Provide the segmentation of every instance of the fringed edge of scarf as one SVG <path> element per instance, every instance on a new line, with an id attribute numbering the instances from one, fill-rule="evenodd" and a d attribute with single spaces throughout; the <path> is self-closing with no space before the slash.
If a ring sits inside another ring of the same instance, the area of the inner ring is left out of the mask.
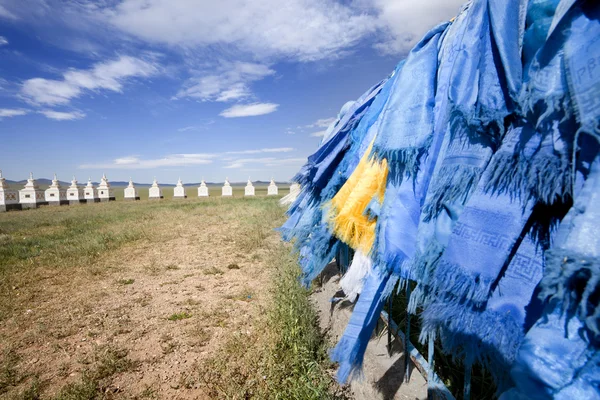
<path id="1" fill-rule="evenodd" d="M 482 168 L 474 166 L 460 165 L 441 166 L 438 175 L 430 190 L 432 194 L 428 198 L 427 202 L 423 209 L 423 218 L 424 222 L 428 222 L 437 217 L 446 203 L 455 203 L 458 201 L 464 204 L 469 198 L 473 191 L 475 190 L 483 172 Z"/>
<path id="2" fill-rule="evenodd" d="M 538 128 L 543 124 L 547 122 L 550 117 L 554 114 L 558 114 L 563 113 L 560 122 L 564 122 L 573 116 L 573 105 L 571 99 L 566 93 L 562 92 L 549 95 L 546 90 L 541 90 L 525 85 L 519 97 L 518 103 L 520 107 L 519 113 L 525 116 L 534 122 L 534 126 Z"/>
<path id="3" fill-rule="evenodd" d="M 422 251 L 417 252 L 410 265 L 410 275 L 419 285 L 413 290 L 409 299 L 408 308 L 408 312 L 412 314 L 416 313 L 417 308 L 425 303 L 429 300 L 430 291 L 428 290 L 429 284 L 434 278 L 435 269 L 443 254 L 445 247 L 433 238 L 428 241 L 426 248 Z"/>
<path id="4" fill-rule="evenodd" d="M 494 152 L 498 148 L 505 133 L 505 127 L 504 120 L 509 114 L 508 110 L 503 110 L 484 108 L 480 105 L 475 106 L 473 110 L 460 107 L 453 105 L 450 113 L 449 122 L 451 138 L 453 141 L 460 136 L 464 128 L 466 135 L 464 138 L 471 144 L 478 143 L 491 147 Z"/>
<path id="5" fill-rule="evenodd" d="M 563 309 L 567 316 L 566 323 L 573 317 L 577 317 L 586 327 L 590 339 L 598 345 L 600 341 L 600 259 L 583 256 L 577 253 L 573 254 L 560 249 L 551 249 L 546 252 L 546 264 L 544 277 L 540 283 L 541 290 L 539 294 L 540 300 L 549 302 L 555 301 L 562 305 Z"/>
<path id="6" fill-rule="evenodd" d="M 510 368 L 517 354 L 519 348 L 524 338 L 524 333 L 521 326 L 507 314 L 490 311 L 477 312 L 471 309 L 468 303 L 448 302 L 427 305 L 421 315 L 421 331 L 419 340 L 423 343 L 432 335 L 439 337 L 444 352 L 463 362 L 468 366 L 478 363 L 491 372 L 497 385 L 498 394 L 512 386 L 512 380 L 510 376 Z"/>
<path id="7" fill-rule="evenodd" d="M 456 298 L 455 302 L 468 301 L 478 304 L 487 301 L 491 293 L 491 285 L 495 282 L 495 278 L 484 278 L 479 274 L 469 273 L 456 264 L 449 263 L 442 259 L 434 266 L 432 264 L 432 269 L 435 268 L 431 273 L 432 275 L 427 284 L 427 296 L 439 295 L 443 293 L 450 293 Z"/>
<path id="8" fill-rule="evenodd" d="M 373 149 L 369 157 L 369 162 L 376 162 L 380 163 L 386 160 L 388 168 L 388 182 L 398 185 L 406 178 L 416 179 L 416 178 L 422 158 L 427 156 L 431 144 L 433 139 L 433 135 L 429 135 L 423 146 L 398 149 L 389 149 L 383 148 L 374 144 Z"/>
<path id="9" fill-rule="evenodd" d="M 531 198 L 546 204 L 552 204 L 558 199 L 564 202 L 572 196 L 572 190 L 573 186 L 571 170 L 571 160 L 566 157 L 559 157 L 555 154 L 537 154 L 528 158 L 520 154 L 496 154 L 488 166 L 490 173 L 485 184 L 484 192 L 495 194 L 508 194 L 512 200 L 521 199 L 528 202 Z"/>
<path id="10" fill-rule="evenodd" d="M 300 263 L 302 271 L 302 284 L 308 288 L 313 281 L 333 259 L 337 251 L 340 242 L 328 232 L 324 230 L 315 232 L 311 237 L 309 244 L 301 252 L 301 256 Z"/>

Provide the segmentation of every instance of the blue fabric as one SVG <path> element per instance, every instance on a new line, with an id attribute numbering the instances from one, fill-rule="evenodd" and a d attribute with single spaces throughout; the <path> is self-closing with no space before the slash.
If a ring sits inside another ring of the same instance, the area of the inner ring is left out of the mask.
<path id="1" fill-rule="evenodd" d="M 600 310 L 598 306 L 600 289 L 600 159 L 593 164 L 591 174 L 573 206 L 563 221 L 556 235 L 553 249 L 547 252 L 547 272 L 541 284 L 540 298 L 547 302 L 544 314 L 529 331 L 512 368 L 512 376 L 517 386 L 501 395 L 501 400 L 508 400 L 528 398 L 541 399 L 600 399 L 600 330 Z"/>
<path id="2" fill-rule="evenodd" d="M 374 158 L 388 161 L 389 171 L 383 204 L 373 200 L 364 212 L 377 221 L 375 241 L 372 251 L 373 267 L 344 334 L 330 356 L 339 363 L 338 379 L 343 382 L 358 373 L 379 313 L 397 283 L 418 282 L 408 304 L 411 312 L 422 309 L 422 339 L 437 335 L 444 350 L 469 365 L 478 362 L 491 372 L 504 399 L 539 398 L 598 398 L 599 377 L 600 289 L 600 231 L 598 157 L 600 147 L 600 6 L 597 2 L 568 0 L 474 0 L 466 4 L 452 23 L 443 23 L 427 33 L 388 79 L 368 91 L 358 101 L 346 104 L 322 145 L 294 178 L 304 186 L 281 230 L 283 239 L 294 241 L 307 285 L 334 256 L 340 243 L 329 232 L 324 205 L 335 195 L 355 169 L 369 144 L 374 138 Z"/>

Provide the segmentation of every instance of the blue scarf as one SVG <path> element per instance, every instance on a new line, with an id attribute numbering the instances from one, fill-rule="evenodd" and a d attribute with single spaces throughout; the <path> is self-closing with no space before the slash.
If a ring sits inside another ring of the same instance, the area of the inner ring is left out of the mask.
<path id="1" fill-rule="evenodd" d="M 599 385 L 600 381 L 600 311 L 598 294 L 600 290 L 600 158 L 593 164 L 591 173 L 573 206 L 561 224 L 556 236 L 553 249 L 546 253 L 547 265 L 544 278 L 540 284 L 540 297 L 546 304 L 543 314 L 528 332 L 511 371 L 516 387 L 502 394 L 500 400 L 514 400 L 526 398 L 545 399 L 600 399 Z"/>

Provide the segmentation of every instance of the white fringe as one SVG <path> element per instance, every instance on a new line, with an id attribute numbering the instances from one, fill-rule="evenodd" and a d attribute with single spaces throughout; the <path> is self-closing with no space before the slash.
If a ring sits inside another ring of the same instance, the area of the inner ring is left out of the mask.
<path id="1" fill-rule="evenodd" d="M 352 262 L 348 270 L 340 281 L 340 285 L 346 296 L 347 301 L 354 302 L 359 294 L 360 294 L 367 276 L 371 273 L 373 265 L 371 258 L 363 254 L 361 251 L 357 250 L 355 254 Z"/>

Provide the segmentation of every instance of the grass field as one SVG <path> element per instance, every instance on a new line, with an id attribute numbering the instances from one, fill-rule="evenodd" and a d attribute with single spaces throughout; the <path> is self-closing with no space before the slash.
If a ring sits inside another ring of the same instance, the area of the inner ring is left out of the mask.
<path id="1" fill-rule="evenodd" d="M 297 284 L 298 263 L 273 229 L 285 220 L 277 197 L 221 198 L 199 199 L 191 196 L 185 200 L 142 201 L 54 207 L 0 214 L 0 399 L 219 398 L 337 398 L 339 390 L 331 380 L 323 342 L 315 323 L 315 314 L 308 302 L 308 292 Z M 164 197 L 171 197 L 167 187 Z"/>

